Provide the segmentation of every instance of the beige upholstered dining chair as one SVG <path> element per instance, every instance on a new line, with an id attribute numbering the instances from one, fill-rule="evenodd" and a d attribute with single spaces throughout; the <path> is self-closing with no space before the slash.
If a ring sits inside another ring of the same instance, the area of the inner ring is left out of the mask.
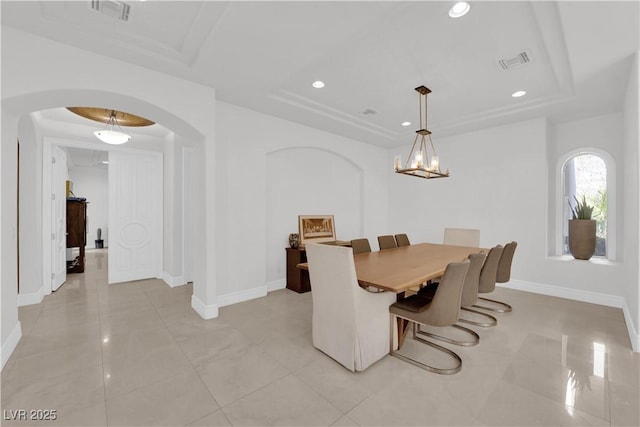
<path id="1" fill-rule="evenodd" d="M 430 346 L 448 355 L 456 362 L 456 366 L 452 368 L 443 368 L 433 366 L 401 354 L 392 348 L 392 355 L 429 371 L 441 374 L 454 374 L 462 368 L 462 360 L 459 355 L 448 349 L 423 338 L 417 332 L 417 325 L 446 326 L 454 325 L 458 321 L 463 287 L 465 276 L 469 267 L 469 260 L 448 264 L 440 284 L 434 294 L 432 299 L 416 294 L 395 303 L 389 307 L 389 311 L 395 316 L 405 319 L 412 323 L 413 333 L 413 339 Z M 396 319 L 392 318 L 391 328 L 394 328 Z"/>
<path id="2" fill-rule="evenodd" d="M 361 238 L 359 239 L 353 239 L 350 243 L 353 250 L 353 254 L 365 253 L 366 252 L 371 252 L 371 248 L 369 242 L 367 238 Z"/>
<path id="3" fill-rule="evenodd" d="M 445 228 L 444 232 L 444 236 L 443 243 L 447 245 L 465 246 L 472 247 L 479 247 L 480 237 L 480 229 L 452 228 Z"/>
<path id="4" fill-rule="evenodd" d="M 499 262 L 498 267 L 496 281 L 498 283 L 506 283 L 510 281 L 511 269 L 513 259 L 515 251 L 517 247 L 517 242 L 513 241 L 504 246 L 503 252 Z"/>
<path id="5" fill-rule="evenodd" d="M 408 237 L 407 234 L 396 234 L 395 237 L 396 242 L 398 247 L 406 246 L 410 246 L 410 242 Z"/>
<path id="6" fill-rule="evenodd" d="M 358 283 L 355 268 L 352 248 L 318 244 L 307 244 L 306 249 L 312 293 L 312 335 L 313 345 L 351 371 L 362 371 L 389 353 L 390 332 L 389 328 L 390 316 L 387 309 L 396 299 L 395 294 L 390 292 L 371 293 L 361 288 Z"/>
<path id="7" fill-rule="evenodd" d="M 378 236 L 378 242 L 380 251 L 381 250 L 395 248 L 397 247 L 397 243 L 393 235 L 384 235 L 382 236 Z"/>
<path id="8" fill-rule="evenodd" d="M 504 249 L 500 244 L 490 249 L 480 275 L 479 286 L 478 292 L 481 294 L 494 292 L 496 283 L 498 267 Z M 482 297 L 478 297 L 477 299 L 489 302 L 502 308 L 484 305 L 474 304 L 473 307 L 479 308 L 500 313 L 504 313 L 512 311 L 512 307 L 506 303 Z"/>
<path id="9" fill-rule="evenodd" d="M 513 241 L 504 246 L 497 268 L 496 275 L 496 283 L 506 283 L 510 281 L 511 269 L 514 254 L 517 246 L 517 242 Z M 490 300 L 486 298 L 480 298 L 482 299 L 504 308 L 499 309 L 499 308 L 484 307 L 485 309 L 503 313 L 512 311 L 512 307 L 508 304 L 497 300 Z"/>
<path id="10" fill-rule="evenodd" d="M 493 316 L 470 308 L 478 301 L 478 291 L 480 274 L 486 257 L 486 255 L 483 251 L 478 253 L 473 253 L 468 256 L 469 264 L 469 268 L 465 277 L 461 302 L 461 310 L 474 313 L 474 317 L 479 317 L 487 321 L 478 321 L 461 316 L 458 322 L 471 324 L 476 326 L 489 327 L 497 325 L 497 319 Z M 426 287 L 420 289 L 418 293 L 431 299 L 439 283 L 434 283 Z"/>

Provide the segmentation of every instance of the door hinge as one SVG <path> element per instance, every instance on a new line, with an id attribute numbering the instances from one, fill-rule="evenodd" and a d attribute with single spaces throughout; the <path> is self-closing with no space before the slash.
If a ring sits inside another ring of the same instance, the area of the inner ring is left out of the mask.
<path id="1" fill-rule="evenodd" d="M 54 200 L 56 200 L 55 193 L 52 193 L 52 200 L 56 201 Z"/>
<path id="2" fill-rule="evenodd" d="M 54 280 L 55 278 L 55 273 L 51 273 L 51 279 Z"/>
<path id="3" fill-rule="evenodd" d="M 52 157 L 52 164 L 55 164 L 56 162 L 56 158 L 54 157 Z"/>
<path id="4" fill-rule="evenodd" d="M 51 240 L 56 240 L 56 233 L 51 233 Z"/>

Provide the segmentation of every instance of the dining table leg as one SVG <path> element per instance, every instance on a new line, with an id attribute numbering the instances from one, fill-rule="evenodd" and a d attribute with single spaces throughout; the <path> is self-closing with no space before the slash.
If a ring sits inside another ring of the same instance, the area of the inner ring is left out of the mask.
<path id="1" fill-rule="evenodd" d="M 398 349 L 401 348 L 408 333 L 410 326 L 410 322 L 407 320 L 396 316 L 397 321 L 397 325 Z M 399 301 L 403 300 L 405 297 L 405 292 L 401 292 L 397 294 L 396 300 Z"/>

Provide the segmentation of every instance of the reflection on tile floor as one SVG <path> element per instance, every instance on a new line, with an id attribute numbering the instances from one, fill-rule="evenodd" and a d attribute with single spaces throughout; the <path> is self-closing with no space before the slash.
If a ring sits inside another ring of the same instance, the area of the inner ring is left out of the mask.
<path id="1" fill-rule="evenodd" d="M 311 295 L 279 290 L 259 299 L 221 308 L 218 319 L 203 320 L 190 308 L 191 285 L 173 288 L 156 279 L 106 285 L 106 251 L 89 251 L 86 273 L 70 275 L 62 289 L 46 297 L 43 303 L 18 309 L 24 336 L 2 372 L 2 425 L 122 426 L 127 425 L 217 426 L 264 425 L 312 426 L 469 425 L 531 426 L 640 425 L 640 355 L 632 353 L 621 310 L 500 288 L 495 297 L 510 302 L 515 311 L 499 317 L 499 326 L 487 329 L 475 328 L 482 338 L 478 347 L 454 348 L 464 359 L 463 371 L 453 376 L 438 376 L 388 356 L 361 373 L 352 373 L 311 346 Z M 47 421 L 11 421 L 12 414 L 19 410 L 56 410 L 57 419 Z M 428 353 L 428 348 L 409 340 L 406 349 Z"/>

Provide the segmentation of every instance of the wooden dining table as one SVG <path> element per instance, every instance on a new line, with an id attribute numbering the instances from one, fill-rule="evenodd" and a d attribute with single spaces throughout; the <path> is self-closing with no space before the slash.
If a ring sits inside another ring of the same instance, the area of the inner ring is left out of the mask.
<path id="1" fill-rule="evenodd" d="M 420 243 L 406 246 L 372 252 L 361 253 L 354 255 L 354 261 L 357 279 L 360 285 L 365 288 L 371 287 L 384 291 L 396 292 L 398 300 L 403 299 L 406 291 L 416 288 L 429 281 L 442 276 L 448 264 L 452 262 L 457 262 L 467 258 L 469 254 L 483 251 L 483 248 L 427 243 Z M 398 318 L 398 346 L 400 347 L 408 330 L 408 322 Z M 308 269 L 307 263 L 298 264 L 298 268 Z"/>

